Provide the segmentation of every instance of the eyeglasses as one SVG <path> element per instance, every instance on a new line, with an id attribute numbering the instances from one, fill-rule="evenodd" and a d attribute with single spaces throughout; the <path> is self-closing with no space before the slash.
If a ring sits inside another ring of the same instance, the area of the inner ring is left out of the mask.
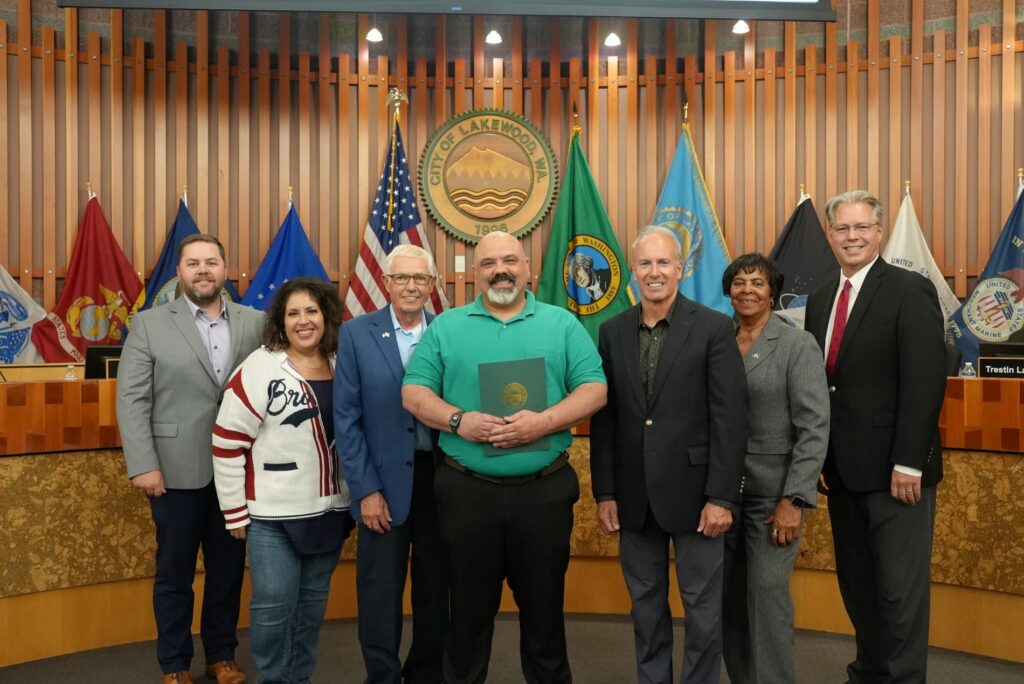
<path id="1" fill-rule="evenodd" d="M 864 223 L 849 225 L 844 224 L 831 227 L 832 232 L 845 236 L 851 232 L 851 230 L 858 235 L 863 235 L 869 232 L 875 226 L 880 225 L 876 222 L 868 224 Z"/>
<path id="2" fill-rule="evenodd" d="M 423 286 L 428 285 L 433 281 L 435 276 L 428 274 L 421 273 L 411 274 L 397 273 L 399 274 L 387 274 L 387 277 L 398 286 L 404 286 L 408 284 L 411 279 L 416 285 Z"/>

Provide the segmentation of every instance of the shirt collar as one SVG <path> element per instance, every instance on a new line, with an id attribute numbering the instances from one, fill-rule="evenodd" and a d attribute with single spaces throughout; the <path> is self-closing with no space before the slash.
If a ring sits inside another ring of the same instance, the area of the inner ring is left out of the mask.
<path id="1" fill-rule="evenodd" d="M 523 310 L 504 323 L 509 323 L 533 315 L 536 308 L 536 300 L 534 295 L 528 288 L 525 292 L 525 304 Z M 477 296 L 473 303 L 469 305 L 469 315 L 479 315 L 493 318 L 499 320 L 483 305 L 483 294 Z"/>
<path id="2" fill-rule="evenodd" d="M 870 270 L 878 260 L 881 257 L 878 255 L 869 263 L 848 278 L 845 275 L 841 275 L 842 280 L 849 280 L 854 291 L 859 292 Z"/>
<path id="3" fill-rule="evenodd" d="M 394 330 L 402 334 L 409 335 L 417 335 L 423 332 L 425 321 L 425 312 L 421 311 L 421 319 L 419 325 L 414 329 L 410 331 L 403 328 L 397 318 L 393 305 L 389 305 L 389 311 Z"/>
<path id="4" fill-rule="evenodd" d="M 190 299 L 182 293 L 181 298 L 184 300 L 190 311 L 193 319 L 199 316 L 199 312 L 203 310 Z M 222 290 L 220 297 L 221 299 L 221 311 L 220 316 L 222 316 L 226 319 L 228 319 L 228 313 L 227 298 Z M 203 311 L 204 315 L 205 317 L 205 311 Z"/>
<path id="5" fill-rule="evenodd" d="M 673 314 L 679 302 L 681 295 L 677 294 L 665 316 L 654 325 L 657 325 L 663 321 L 668 325 L 670 325 Z M 639 327 L 644 328 L 646 327 L 643 321 L 642 307 L 641 309 L 639 319 Z"/>

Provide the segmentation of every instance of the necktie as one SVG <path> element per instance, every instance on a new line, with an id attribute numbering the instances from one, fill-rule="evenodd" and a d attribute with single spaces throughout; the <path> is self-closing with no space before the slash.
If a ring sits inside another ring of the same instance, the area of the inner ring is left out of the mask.
<path id="1" fill-rule="evenodd" d="M 842 341 L 847 321 L 849 300 L 849 294 L 852 287 L 850 281 L 846 279 L 843 288 L 836 305 L 832 335 L 826 359 L 826 373 L 830 378 L 833 373 Z"/>

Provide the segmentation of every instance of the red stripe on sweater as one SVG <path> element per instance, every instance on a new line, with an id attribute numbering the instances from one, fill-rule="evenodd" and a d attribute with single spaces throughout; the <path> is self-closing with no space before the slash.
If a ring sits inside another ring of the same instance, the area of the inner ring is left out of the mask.
<path id="1" fill-rule="evenodd" d="M 240 369 L 231 378 L 228 383 L 225 391 L 232 391 L 249 411 L 259 420 L 262 422 L 262 417 L 253 407 L 245 391 L 242 381 L 242 373 Z"/>

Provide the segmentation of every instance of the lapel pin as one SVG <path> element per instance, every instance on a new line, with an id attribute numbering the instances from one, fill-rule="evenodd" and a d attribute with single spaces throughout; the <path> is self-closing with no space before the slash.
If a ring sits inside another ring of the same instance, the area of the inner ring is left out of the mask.
<path id="1" fill-rule="evenodd" d="M 759 353 L 755 353 L 751 356 L 755 359 L 759 359 Z"/>
<path id="2" fill-rule="evenodd" d="M 382 332 L 382 338 L 386 338 L 385 339 L 390 337 L 390 333 L 386 331 L 384 332 Z"/>

